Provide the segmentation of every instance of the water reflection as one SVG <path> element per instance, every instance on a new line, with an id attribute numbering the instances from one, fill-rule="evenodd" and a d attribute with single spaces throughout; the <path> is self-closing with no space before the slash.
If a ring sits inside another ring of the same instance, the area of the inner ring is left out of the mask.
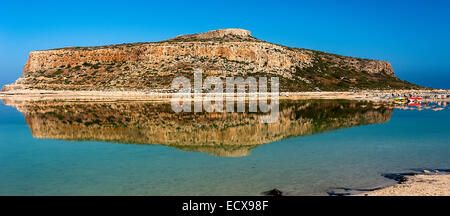
<path id="1" fill-rule="evenodd" d="M 149 144 L 164 145 L 181 150 L 202 152 L 218 156 L 237 157 L 249 155 L 254 147 L 289 137 L 310 135 L 338 129 L 363 125 L 387 122 L 391 117 L 393 110 L 392 106 L 368 102 L 363 102 L 327 100 L 280 101 L 280 111 L 277 123 L 265 124 L 260 123 L 260 114 L 256 113 L 176 113 L 172 111 L 170 103 L 158 102 L 78 102 L 56 101 L 41 101 L 19 102 L 4 100 L 4 103 L 15 107 L 24 114 L 26 122 L 30 129 L 33 137 L 38 138 L 84 141 L 99 141 L 130 144 Z"/>

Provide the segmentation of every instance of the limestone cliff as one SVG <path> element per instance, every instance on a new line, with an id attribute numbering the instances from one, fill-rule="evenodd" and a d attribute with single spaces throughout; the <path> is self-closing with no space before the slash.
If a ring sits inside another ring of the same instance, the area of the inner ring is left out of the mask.
<path id="1" fill-rule="evenodd" d="M 239 29 L 222 29 L 199 34 L 182 35 L 169 40 L 159 42 L 126 44 L 95 47 L 74 47 L 31 52 L 23 71 L 23 76 L 13 84 L 5 86 L 2 90 L 21 89 L 84 90 L 126 90 L 167 91 L 173 78 L 179 76 L 192 77 L 193 68 L 201 68 L 206 75 L 255 77 L 266 76 L 279 76 L 281 91 L 305 91 L 317 89 L 325 90 L 382 89 L 417 88 L 416 86 L 396 78 L 391 65 L 387 62 L 347 57 L 311 50 L 287 47 L 263 41 L 252 37 L 250 31 Z"/>

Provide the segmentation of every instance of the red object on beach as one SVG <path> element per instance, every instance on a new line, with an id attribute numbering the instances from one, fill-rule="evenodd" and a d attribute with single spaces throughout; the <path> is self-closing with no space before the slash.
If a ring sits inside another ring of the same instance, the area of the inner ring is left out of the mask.
<path id="1" fill-rule="evenodd" d="M 419 97 L 408 97 L 408 99 L 413 100 L 420 100 L 423 98 Z"/>
<path id="2" fill-rule="evenodd" d="M 417 106 L 421 105 L 421 103 L 409 103 L 408 106 Z"/>

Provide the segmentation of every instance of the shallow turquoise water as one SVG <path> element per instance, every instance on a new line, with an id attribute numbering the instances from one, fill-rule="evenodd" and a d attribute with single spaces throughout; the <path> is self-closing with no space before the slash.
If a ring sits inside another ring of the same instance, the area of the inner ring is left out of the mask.
<path id="1" fill-rule="evenodd" d="M 277 187 L 289 195 L 325 195 L 335 187 L 360 188 L 371 188 L 394 183 L 380 175 L 384 173 L 408 172 L 412 169 L 450 169 L 450 108 L 436 112 L 429 110 L 395 110 L 387 122 L 340 129 L 313 135 L 289 138 L 255 147 L 249 155 L 241 157 L 222 157 L 194 151 L 183 151 L 161 145 L 141 145 L 88 141 L 72 141 L 53 139 L 39 139 L 33 137 L 22 113 L 11 107 L 0 104 L 0 195 L 259 195 L 263 192 Z"/>

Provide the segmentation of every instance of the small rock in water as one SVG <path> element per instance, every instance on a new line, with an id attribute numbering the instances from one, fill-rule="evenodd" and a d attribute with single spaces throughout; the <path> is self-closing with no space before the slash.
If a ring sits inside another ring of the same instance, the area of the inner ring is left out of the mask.
<path id="1" fill-rule="evenodd" d="M 424 173 L 429 173 L 431 172 L 427 170 L 423 170 Z"/>
<path id="2" fill-rule="evenodd" d="M 269 196 L 283 196 L 283 192 L 276 188 L 268 191 L 263 192 L 264 195 Z"/>

